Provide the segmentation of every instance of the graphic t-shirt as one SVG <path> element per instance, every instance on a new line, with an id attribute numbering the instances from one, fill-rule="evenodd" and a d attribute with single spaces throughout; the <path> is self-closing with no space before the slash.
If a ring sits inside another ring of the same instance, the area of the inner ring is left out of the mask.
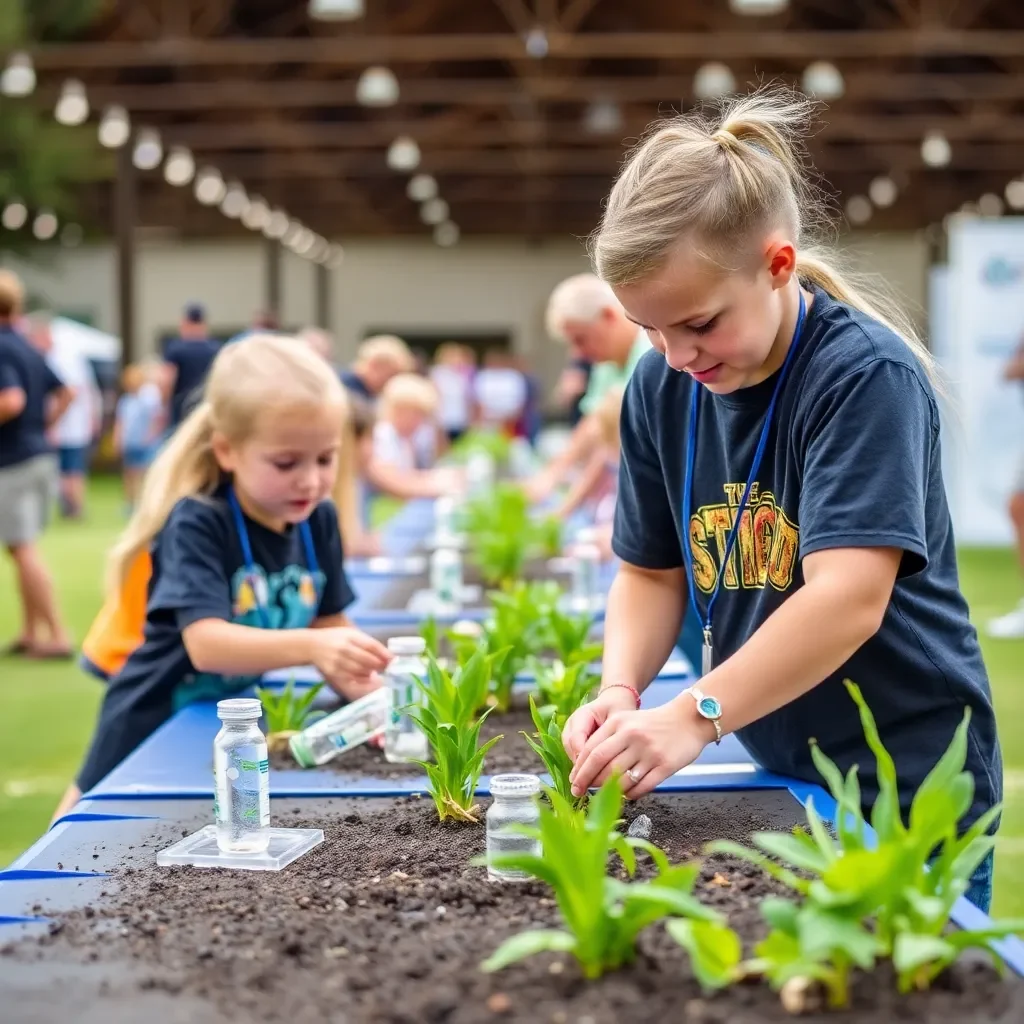
<path id="1" fill-rule="evenodd" d="M 96 784 L 183 705 L 202 699 L 219 699 L 239 692 L 258 680 L 250 677 L 227 677 L 195 671 L 184 645 L 181 632 L 194 622 L 209 618 L 262 629 L 258 600 L 265 611 L 270 629 L 306 629 L 315 619 L 338 614 L 355 599 L 343 568 L 341 541 L 335 508 L 329 501 L 317 506 L 308 521 L 318 565 L 317 573 L 310 573 L 299 527 L 293 525 L 280 533 L 245 517 L 255 565 L 251 575 L 245 562 L 230 508 L 223 491 L 212 497 L 186 498 L 177 504 L 152 547 L 152 570 L 143 643 L 131 655 L 106 692 L 92 744 L 78 780 L 83 793 Z"/>
<path id="2" fill-rule="evenodd" d="M 726 573 L 713 613 L 715 664 L 732 655 L 803 582 L 802 558 L 830 548 L 891 547 L 903 550 L 898 577 L 880 629 L 837 671 L 797 700 L 739 731 L 739 738 L 764 768 L 819 783 L 807 743 L 813 736 L 844 771 L 859 763 L 865 806 L 877 796 L 874 757 L 866 746 L 856 709 L 841 681 L 848 677 L 860 686 L 897 767 L 904 813 L 914 792 L 947 747 L 966 707 L 972 708 L 967 767 L 975 775 L 976 793 L 969 821 L 1001 799 L 1002 768 L 990 690 L 977 638 L 959 589 L 953 532 L 942 479 L 937 406 L 924 370 L 902 340 L 875 321 L 817 289 L 777 407 L 765 453 L 728 565 L 721 562 L 777 377 L 722 397 L 704 390 L 699 407 L 692 508 L 682 509 L 691 377 L 671 369 L 657 350 L 644 355 L 626 391 L 621 428 L 622 454 L 613 548 L 624 561 L 656 570 L 683 566 L 682 543 L 690 543 L 702 615 L 720 572 Z"/>

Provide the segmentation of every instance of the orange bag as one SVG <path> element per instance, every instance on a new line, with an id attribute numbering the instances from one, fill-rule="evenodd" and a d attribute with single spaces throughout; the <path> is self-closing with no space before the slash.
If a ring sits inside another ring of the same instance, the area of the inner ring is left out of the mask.
<path id="1" fill-rule="evenodd" d="M 108 596 L 82 644 L 80 664 L 84 670 L 104 681 L 108 681 L 119 672 L 133 651 L 142 644 L 148 596 L 148 589 L 152 568 L 148 551 L 143 551 L 136 557 L 121 587 L 116 594 Z"/>

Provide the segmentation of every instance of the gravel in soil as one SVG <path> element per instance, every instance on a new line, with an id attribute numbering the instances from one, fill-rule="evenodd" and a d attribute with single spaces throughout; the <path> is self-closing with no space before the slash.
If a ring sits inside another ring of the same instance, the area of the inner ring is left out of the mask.
<path id="1" fill-rule="evenodd" d="M 544 765 L 527 743 L 521 731 L 535 732 L 528 711 L 515 709 L 505 714 L 490 713 L 481 727 L 481 743 L 499 735 L 503 738 L 485 756 L 484 774 L 493 775 L 508 772 L 541 773 Z M 317 771 L 334 771 L 341 774 L 385 778 L 407 778 L 423 776 L 422 768 L 415 764 L 397 764 L 388 762 L 380 748 L 364 744 L 340 755 L 318 768 Z M 288 751 L 271 754 L 271 769 L 297 769 L 297 765 Z"/>
<path id="2" fill-rule="evenodd" d="M 84 1005 L 110 1004 L 111 1019 L 128 1019 L 124 1007 L 157 989 L 217 1013 L 202 1020 L 264 1022 L 378 1024 L 617 1024 L 630 1020 L 755 1024 L 789 1019 L 768 987 L 748 983 L 710 997 L 700 992 L 683 953 L 657 924 L 641 935 L 636 963 L 596 981 L 585 981 L 571 958 L 544 953 L 491 976 L 481 973 L 478 964 L 506 938 L 526 928 L 559 926 L 551 893 L 539 883 L 503 885 L 487 881 L 484 870 L 467 863 L 483 849 L 483 826 L 441 826 L 429 801 L 407 798 L 393 803 L 352 801 L 336 817 L 290 824 L 324 827 L 326 843 L 278 875 L 147 867 L 118 873 L 118 891 L 97 905 L 63 916 L 49 936 L 4 947 L 0 974 L 49 962 L 49 985 L 58 990 L 75 963 L 92 962 L 97 972 L 130 963 L 138 988 L 93 992 L 79 975 L 75 990 Z M 1024 1018 L 1023 986 L 1016 980 L 1001 982 L 987 965 L 962 962 L 930 992 L 898 998 L 888 970 L 856 978 L 852 1010 L 844 1015 L 813 1014 L 804 1020 L 862 1024 L 907 1019 L 932 1024 L 1018 1022 Z M 783 793 L 653 796 L 627 808 L 628 817 L 644 812 L 653 820 L 652 838 L 676 860 L 690 858 L 711 838 L 745 839 L 753 829 L 790 827 L 796 805 Z M 719 857 L 705 863 L 696 889 L 703 900 L 726 913 L 748 947 L 764 932 L 756 907 L 775 886 L 747 864 Z"/>

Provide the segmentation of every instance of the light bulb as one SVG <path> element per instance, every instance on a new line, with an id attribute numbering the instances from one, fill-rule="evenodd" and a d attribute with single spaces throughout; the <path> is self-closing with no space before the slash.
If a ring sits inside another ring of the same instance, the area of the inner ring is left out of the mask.
<path id="1" fill-rule="evenodd" d="M 163 157 L 163 147 L 159 133 L 153 128 L 142 128 L 138 133 L 133 154 L 133 163 L 140 170 L 153 170 L 159 165 Z"/>
<path id="2" fill-rule="evenodd" d="M 294 251 L 301 256 L 310 256 L 317 243 L 318 236 L 314 232 L 307 228 L 305 228 L 296 239 L 294 245 Z"/>
<path id="3" fill-rule="evenodd" d="M 125 145 L 130 136 L 130 121 L 128 113 L 124 107 L 117 105 L 113 105 L 106 108 L 100 122 L 98 130 L 99 143 L 106 148 L 115 149 Z"/>
<path id="4" fill-rule="evenodd" d="M 419 147 L 415 140 L 407 136 L 400 136 L 393 141 L 389 147 L 387 154 L 387 164 L 392 170 L 405 172 L 414 170 L 419 164 L 421 155 Z"/>
<path id="5" fill-rule="evenodd" d="M 871 182 L 869 188 L 869 196 L 873 204 L 879 208 L 886 208 L 892 206 L 898 195 L 897 184 L 889 177 L 884 175 L 874 178 Z"/>
<path id="6" fill-rule="evenodd" d="M 31 58 L 28 54 L 21 52 L 11 54 L 0 78 L 0 93 L 11 98 L 28 96 L 34 91 L 36 83 L 36 76 Z"/>
<path id="7" fill-rule="evenodd" d="M 837 99 L 842 96 L 845 90 L 845 84 L 843 76 L 839 69 L 829 61 L 814 61 L 806 68 L 802 78 L 802 86 L 804 92 L 825 101 Z"/>
<path id="8" fill-rule="evenodd" d="M 992 218 L 998 218 L 1003 214 L 1004 210 L 1003 200 L 999 196 L 994 193 L 989 192 L 981 196 L 978 201 L 978 211 L 982 216 Z"/>
<path id="9" fill-rule="evenodd" d="M 730 0 L 730 9 L 737 14 L 749 16 L 766 16 L 780 13 L 788 7 L 788 0 Z"/>
<path id="10" fill-rule="evenodd" d="M 305 230 L 304 226 L 297 220 L 290 220 L 286 229 L 281 238 L 282 244 L 289 249 L 294 249 Z"/>
<path id="11" fill-rule="evenodd" d="M 525 34 L 524 40 L 524 44 L 526 52 L 531 58 L 539 60 L 547 56 L 549 49 L 549 41 L 546 33 L 544 29 L 540 27 L 535 27 Z"/>
<path id="12" fill-rule="evenodd" d="M 216 169 L 207 167 L 200 171 L 196 177 L 194 191 L 195 197 L 202 205 L 211 206 L 218 205 L 223 199 L 226 193 L 226 187 L 220 174 Z"/>
<path id="13" fill-rule="evenodd" d="M 944 135 L 938 132 L 929 132 L 922 141 L 921 152 L 922 160 L 927 166 L 935 168 L 946 166 L 951 162 L 952 152 L 950 144 Z"/>
<path id="14" fill-rule="evenodd" d="M 60 123 L 67 126 L 79 126 L 87 120 L 89 113 L 89 105 L 84 86 L 81 81 L 74 79 L 69 79 L 64 84 L 55 109 L 55 119 Z"/>
<path id="15" fill-rule="evenodd" d="M 69 248 L 76 247 L 81 244 L 84 236 L 84 232 L 80 225 L 73 223 L 66 224 L 61 233 L 61 244 Z"/>
<path id="16" fill-rule="evenodd" d="M 264 229 L 270 217 L 270 210 L 264 199 L 258 195 L 250 198 L 248 206 L 241 216 L 242 224 L 250 230 L 259 231 Z"/>
<path id="17" fill-rule="evenodd" d="M 266 237 L 273 239 L 282 239 L 289 227 L 289 219 L 286 213 L 280 208 L 276 208 L 271 213 L 263 230 Z"/>
<path id="18" fill-rule="evenodd" d="M 26 223 L 28 216 L 28 211 L 26 206 L 19 200 L 15 199 L 8 203 L 0 216 L 0 221 L 5 229 L 12 231 L 20 230 Z"/>
<path id="19" fill-rule="evenodd" d="M 584 115 L 584 126 L 587 131 L 594 134 L 611 134 L 621 129 L 623 121 L 621 108 L 615 101 L 607 99 L 597 99 L 590 103 Z"/>
<path id="20" fill-rule="evenodd" d="M 1005 191 L 1006 200 L 1011 208 L 1017 210 L 1024 209 L 1024 179 L 1015 179 L 1007 184 Z"/>
<path id="21" fill-rule="evenodd" d="M 384 107 L 394 105 L 399 100 L 400 88 L 397 78 L 389 68 L 381 66 L 370 66 L 363 71 L 358 80 L 356 90 L 356 98 L 360 105 L 371 107 Z"/>
<path id="22" fill-rule="evenodd" d="M 449 247 L 454 245 L 458 242 L 460 235 L 460 231 L 457 225 L 449 220 L 436 226 L 434 230 L 433 235 L 436 244 L 445 247 Z"/>
<path id="23" fill-rule="evenodd" d="M 420 213 L 422 221 L 429 225 L 438 225 L 447 220 L 449 213 L 449 207 L 447 202 L 440 198 L 434 198 L 422 204 Z"/>
<path id="24" fill-rule="evenodd" d="M 166 181 L 173 186 L 182 187 L 190 183 L 195 175 L 195 162 L 190 150 L 184 147 L 177 146 L 172 148 L 164 166 L 164 176 Z"/>
<path id="25" fill-rule="evenodd" d="M 248 207 L 248 198 L 244 188 L 239 182 L 232 182 L 227 188 L 220 205 L 221 210 L 224 215 L 232 219 L 239 219 Z"/>
<path id="26" fill-rule="evenodd" d="M 727 95 L 736 91 L 737 85 L 735 77 L 729 67 L 719 62 L 711 62 L 703 65 L 697 70 L 694 79 L 694 92 L 697 98 L 703 100 L 711 100 Z"/>
<path id="27" fill-rule="evenodd" d="M 341 246 L 332 245 L 329 254 L 326 258 L 326 264 L 329 269 L 334 270 L 340 269 L 344 261 L 344 251 Z"/>
<path id="28" fill-rule="evenodd" d="M 846 205 L 846 215 L 851 224 L 860 225 L 867 223 L 871 219 L 872 213 L 872 207 L 870 201 L 864 195 L 854 195 L 848 201 Z"/>
<path id="29" fill-rule="evenodd" d="M 58 229 L 58 219 L 52 211 L 44 210 L 38 213 L 33 222 L 33 233 L 35 237 L 42 241 L 46 241 L 53 238 Z"/>
<path id="30" fill-rule="evenodd" d="M 429 174 L 421 173 L 412 177 L 407 186 L 407 194 L 410 199 L 416 202 L 423 202 L 435 197 L 438 192 L 438 185 L 436 179 Z"/>
<path id="31" fill-rule="evenodd" d="M 311 18 L 324 21 L 348 21 L 358 19 L 364 15 L 364 5 L 363 0 L 310 0 L 308 10 Z"/>

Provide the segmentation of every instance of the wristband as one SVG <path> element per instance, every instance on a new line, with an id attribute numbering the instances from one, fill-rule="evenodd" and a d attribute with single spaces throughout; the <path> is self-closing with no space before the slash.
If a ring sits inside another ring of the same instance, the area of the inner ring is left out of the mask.
<path id="1" fill-rule="evenodd" d="M 629 691 L 634 696 L 636 710 L 641 709 L 641 696 L 637 689 L 630 685 L 621 683 L 614 683 L 603 686 L 600 692 L 602 693 L 613 688 L 623 688 Z"/>

